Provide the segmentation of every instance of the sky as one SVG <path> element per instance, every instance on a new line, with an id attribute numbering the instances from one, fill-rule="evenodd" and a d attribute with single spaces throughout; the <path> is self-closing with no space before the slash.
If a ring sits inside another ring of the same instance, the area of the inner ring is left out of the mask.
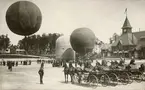
<path id="1" fill-rule="evenodd" d="M 65 35 L 71 35 L 71 34 L 75 29 L 83 27 L 86 27 L 92 30 L 95 34 L 97 38 L 106 43 L 109 43 L 109 39 L 114 33 L 121 34 L 122 30 L 121 29 L 123 25 L 126 16 L 125 11 L 126 7 L 127 9 L 127 16 L 133 29 L 133 32 L 145 30 L 145 0 L 26 0 L 32 2 L 36 4 L 40 9 L 42 14 L 42 23 L 40 28 L 38 32 L 34 33 L 36 34 L 51 33 L 62 33 Z M 5 17 L 6 13 L 6 12 L 9 6 L 19 0 L 0 0 L 0 35 L 3 34 L 7 34 L 10 39 L 11 43 L 12 44 L 16 45 L 20 39 L 24 38 L 23 37 L 15 34 L 10 31 L 6 23 Z"/>

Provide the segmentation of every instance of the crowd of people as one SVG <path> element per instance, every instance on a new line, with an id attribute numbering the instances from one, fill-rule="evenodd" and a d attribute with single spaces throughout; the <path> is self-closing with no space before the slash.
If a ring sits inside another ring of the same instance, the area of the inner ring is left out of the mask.
<path id="1" fill-rule="evenodd" d="M 120 60 L 119 61 L 115 60 L 113 60 L 109 61 L 104 59 L 100 62 L 96 60 L 96 64 L 93 66 L 91 61 L 87 60 L 89 61 L 79 62 L 75 63 L 75 65 L 74 67 L 72 62 L 69 62 L 68 66 L 66 62 L 62 62 L 61 65 L 62 66 L 64 67 L 64 71 L 65 77 L 69 75 L 70 73 L 71 79 L 72 82 L 73 73 L 72 73 L 76 68 L 79 72 L 79 70 L 84 72 L 88 72 L 97 71 L 95 72 L 105 69 L 103 68 L 114 69 L 125 69 L 132 68 L 132 64 L 134 67 L 136 64 L 135 60 L 133 57 L 128 64 L 125 63 L 125 59 L 124 58 L 120 58 Z M 0 60 L 0 65 L 5 66 L 7 66 L 10 71 L 12 71 L 12 69 L 14 66 L 23 65 L 31 65 L 32 61 L 31 63 L 31 60 L 17 61 L 8 61 L 2 60 L 1 62 Z M 44 63 L 54 64 L 52 63 L 54 63 L 54 60 L 50 60 L 52 61 L 48 60 L 39 59 L 35 62 L 37 62 L 37 64 L 41 64 L 40 68 L 38 72 L 38 73 L 40 77 L 40 84 L 43 84 L 44 68 Z M 145 71 L 145 66 L 144 64 L 141 64 L 140 67 L 142 68 L 139 68 L 143 71 Z M 144 69 L 142 69 L 143 67 Z"/>
<path id="2" fill-rule="evenodd" d="M 12 61 L 6 60 L 8 61 L 3 60 L 1 62 L 0 60 L 0 65 L 3 66 L 7 66 L 8 68 L 8 70 L 12 71 L 12 69 L 14 66 L 23 65 L 31 65 L 31 60 L 17 61 Z"/>
<path id="3" fill-rule="evenodd" d="M 5 61 L 3 58 L 1 62 L 0 60 L 0 65 L 3 66 L 7 66 L 8 68 L 8 70 L 12 71 L 14 66 L 23 65 L 31 65 L 32 61 L 31 60 L 17 61 Z M 42 60 L 37 60 L 37 63 L 42 65 L 40 67 L 40 68 L 38 72 L 38 73 L 40 76 L 40 84 L 43 84 L 43 80 L 44 70 L 44 63 L 45 63 L 48 61 Z M 53 62 L 49 62 L 49 59 L 48 62 L 49 63 L 51 63 Z"/>
<path id="4" fill-rule="evenodd" d="M 17 66 L 18 66 L 18 61 L 6 61 L 2 60 L 4 61 L 0 61 L 0 65 L 5 66 L 7 66 L 10 71 L 12 71 L 12 67 Z"/>
<path id="5" fill-rule="evenodd" d="M 26 61 L 21 61 L 21 64 L 26 65 L 31 65 L 31 60 L 24 60 Z"/>
<path id="6" fill-rule="evenodd" d="M 45 63 L 52 64 L 54 60 L 48 60 L 38 59 L 37 62 L 37 64 L 41 64 L 42 62 Z"/>

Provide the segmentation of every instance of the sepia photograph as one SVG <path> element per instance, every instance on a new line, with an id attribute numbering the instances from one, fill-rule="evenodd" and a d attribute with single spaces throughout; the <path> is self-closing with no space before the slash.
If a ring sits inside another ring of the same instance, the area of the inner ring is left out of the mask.
<path id="1" fill-rule="evenodd" d="M 145 0 L 0 0 L 0 90 L 145 90 Z"/>

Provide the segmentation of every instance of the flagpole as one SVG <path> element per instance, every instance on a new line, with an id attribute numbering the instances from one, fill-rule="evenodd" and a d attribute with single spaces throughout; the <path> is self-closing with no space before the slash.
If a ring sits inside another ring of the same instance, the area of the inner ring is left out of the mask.
<path id="1" fill-rule="evenodd" d="M 125 10 L 126 18 L 127 16 L 127 7 Z"/>

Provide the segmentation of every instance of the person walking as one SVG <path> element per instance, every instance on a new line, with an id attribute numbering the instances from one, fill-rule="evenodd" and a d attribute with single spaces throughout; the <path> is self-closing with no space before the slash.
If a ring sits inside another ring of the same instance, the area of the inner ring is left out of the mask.
<path id="1" fill-rule="evenodd" d="M 4 60 L 3 62 L 3 66 L 5 66 L 6 62 Z"/>
<path id="2" fill-rule="evenodd" d="M 18 66 L 18 61 L 16 61 L 16 66 Z"/>
<path id="3" fill-rule="evenodd" d="M 8 68 L 11 72 L 12 70 L 12 61 L 9 61 L 8 64 Z"/>
<path id="4" fill-rule="evenodd" d="M 42 61 L 40 68 L 38 72 L 40 77 L 40 84 L 43 84 L 43 80 L 44 70 L 44 63 Z"/>

